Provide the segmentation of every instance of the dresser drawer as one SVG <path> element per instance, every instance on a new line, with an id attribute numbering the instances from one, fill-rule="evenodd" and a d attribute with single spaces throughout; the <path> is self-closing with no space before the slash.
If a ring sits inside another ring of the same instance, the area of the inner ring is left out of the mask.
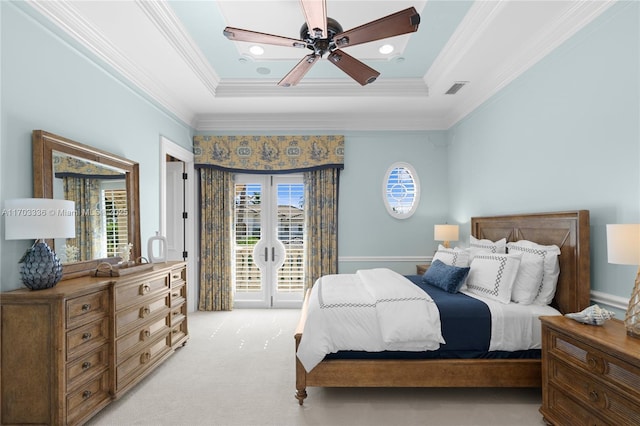
<path id="1" fill-rule="evenodd" d="M 551 331 L 551 343 L 550 354 L 584 371 L 591 373 L 601 378 L 611 385 L 619 388 L 624 392 L 626 392 L 634 398 L 640 398 L 640 368 L 613 357 L 609 355 L 594 349 L 585 344 L 565 335 Z"/>
<path id="2" fill-rule="evenodd" d="M 99 347 L 108 342 L 109 336 L 109 318 L 107 317 L 66 332 L 67 360 L 71 360 L 75 357 L 79 356 Z"/>
<path id="3" fill-rule="evenodd" d="M 67 395 L 67 424 L 76 424 L 89 414 L 110 402 L 111 398 L 109 392 L 109 376 L 107 370 L 103 374 L 85 384 L 77 390 Z"/>
<path id="4" fill-rule="evenodd" d="M 164 336 L 122 362 L 116 368 L 116 384 L 117 392 L 121 390 L 140 376 L 151 366 L 171 350 L 171 338 L 170 333 L 166 333 Z"/>
<path id="5" fill-rule="evenodd" d="M 600 382 L 582 370 L 551 357 L 549 361 L 549 378 L 552 383 L 565 391 L 582 406 L 589 407 L 614 424 L 640 424 L 640 408 L 613 389 Z"/>
<path id="6" fill-rule="evenodd" d="M 588 411 L 584 410 L 583 406 L 577 403 L 566 395 L 564 391 L 556 389 L 554 386 L 549 386 L 548 393 L 549 401 L 546 402 L 545 407 L 541 410 L 546 419 L 556 426 L 572 425 L 589 426 L 614 426 L 614 423 L 608 423 L 592 413 Z M 549 409 L 552 415 L 545 413 L 545 409 Z"/>
<path id="7" fill-rule="evenodd" d="M 156 275 L 152 275 L 143 280 L 136 281 L 131 283 L 116 286 L 115 291 L 115 300 L 116 310 L 119 310 L 125 307 L 143 303 L 145 299 L 154 295 L 165 291 L 169 292 L 169 274 L 164 274 Z"/>
<path id="8" fill-rule="evenodd" d="M 140 348 L 137 347 L 155 339 L 159 336 L 165 334 L 169 331 L 170 323 L 170 316 L 166 316 L 157 319 L 146 325 L 139 330 L 135 330 L 120 338 L 116 342 L 116 354 L 117 360 L 123 359 L 128 352 L 134 352 Z"/>
<path id="9" fill-rule="evenodd" d="M 84 382 L 89 378 L 109 367 L 109 346 L 105 344 L 99 349 L 82 356 L 72 362 L 67 363 L 66 367 L 67 387 L 67 392 L 71 391 L 71 390 Z"/>
<path id="10" fill-rule="evenodd" d="M 170 306 L 169 294 L 165 294 L 159 296 L 154 299 L 148 299 L 145 303 L 122 310 L 116 313 L 115 319 L 116 325 L 116 339 L 134 330 L 140 329 L 153 318 L 160 316 L 165 316 L 169 314 Z"/>
<path id="11" fill-rule="evenodd" d="M 109 311 L 109 294 L 107 290 L 103 290 L 97 292 L 70 299 L 66 301 L 66 313 L 67 327 L 72 328 L 76 326 L 108 315 Z"/>
<path id="12" fill-rule="evenodd" d="M 173 269 L 171 272 L 171 282 L 172 286 L 174 286 L 183 282 L 186 282 L 186 267 L 181 267 L 183 268 Z"/>
<path id="13" fill-rule="evenodd" d="M 186 302 L 187 293 L 186 292 L 186 283 L 182 282 L 181 284 L 177 285 L 172 285 L 171 292 L 171 307 L 175 307 L 185 302 Z"/>

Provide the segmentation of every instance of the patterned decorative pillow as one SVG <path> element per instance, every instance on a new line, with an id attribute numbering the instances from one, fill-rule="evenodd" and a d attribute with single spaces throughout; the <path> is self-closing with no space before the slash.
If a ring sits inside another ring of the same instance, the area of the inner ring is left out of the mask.
<path id="1" fill-rule="evenodd" d="M 513 285 L 520 265 L 522 254 L 482 253 L 475 255 L 471 262 L 469 275 L 466 284 L 469 292 L 495 300 L 505 304 L 510 303 Z"/>
<path id="2" fill-rule="evenodd" d="M 468 267 L 470 262 L 470 256 L 468 251 L 458 248 L 446 248 L 442 245 L 438 245 L 438 251 L 434 255 L 432 261 L 438 260 L 449 266 Z"/>
<path id="3" fill-rule="evenodd" d="M 539 305 L 549 305 L 553 300 L 560 271 L 559 262 L 560 248 L 555 245 L 541 245 L 531 241 L 526 240 L 522 240 L 515 243 L 509 243 L 509 252 L 514 253 L 531 254 L 542 258 L 543 266 L 541 281 L 537 294 L 532 303 Z"/>
<path id="4" fill-rule="evenodd" d="M 441 261 L 436 259 L 431 264 L 423 276 L 423 282 L 442 289 L 450 293 L 456 293 L 459 291 L 468 275 L 470 268 L 468 267 L 460 267 L 447 265 Z"/>
<path id="5" fill-rule="evenodd" d="M 469 250 L 472 257 L 479 253 L 487 252 L 494 253 L 506 253 L 506 238 L 503 238 L 495 242 L 487 239 L 478 239 L 473 236 L 470 236 L 470 241 Z"/>

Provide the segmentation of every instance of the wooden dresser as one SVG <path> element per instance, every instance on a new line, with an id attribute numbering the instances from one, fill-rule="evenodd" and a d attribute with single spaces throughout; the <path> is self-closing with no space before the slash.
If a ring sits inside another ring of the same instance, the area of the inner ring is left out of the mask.
<path id="1" fill-rule="evenodd" d="M 1 363 L 0 380 L 1 402 L 0 424 L 31 424 L 70 425 L 83 423 L 146 376 L 188 339 L 187 310 L 186 264 L 182 262 L 168 262 L 154 265 L 152 269 L 120 277 L 80 277 L 62 281 L 52 289 L 33 291 L 22 289 L 0 294 L 1 345 L 0 349 Z"/>
<path id="2" fill-rule="evenodd" d="M 546 422 L 555 425 L 640 425 L 640 339 L 627 336 L 622 322 L 618 320 L 609 320 L 602 326 L 585 325 L 561 316 L 554 317 L 541 317 L 542 325 L 542 406 L 540 410 Z"/>

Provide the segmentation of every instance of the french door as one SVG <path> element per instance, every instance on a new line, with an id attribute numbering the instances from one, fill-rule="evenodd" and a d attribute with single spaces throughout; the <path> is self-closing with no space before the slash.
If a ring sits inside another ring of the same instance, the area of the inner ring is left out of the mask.
<path id="1" fill-rule="evenodd" d="M 234 306 L 239 308 L 246 307 L 300 307 L 303 299 L 304 281 L 304 191 L 302 175 L 271 175 L 237 174 L 235 180 L 234 241 Z"/>

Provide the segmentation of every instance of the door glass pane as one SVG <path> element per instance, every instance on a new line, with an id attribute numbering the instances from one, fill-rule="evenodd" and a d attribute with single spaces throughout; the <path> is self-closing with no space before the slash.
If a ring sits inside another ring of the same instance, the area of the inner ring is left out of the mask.
<path id="1" fill-rule="evenodd" d="M 304 195 L 303 184 L 279 183 L 277 187 L 278 206 L 277 210 L 278 214 L 277 231 L 278 239 L 284 244 L 286 253 L 285 262 L 278 271 L 277 286 L 277 292 L 299 292 L 303 291 L 304 275 L 304 248 L 303 241 L 304 219 Z"/>
<path id="2" fill-rule="evenodd" d="M 261 201 L 262 189 L 260 184 L 235 184 L 235 284 L 237 293 L 248 292 L 260 292 L 262 288 L 260 271 L 254 262 L 253 255 L 254 247 L 261 237 Z"/>

